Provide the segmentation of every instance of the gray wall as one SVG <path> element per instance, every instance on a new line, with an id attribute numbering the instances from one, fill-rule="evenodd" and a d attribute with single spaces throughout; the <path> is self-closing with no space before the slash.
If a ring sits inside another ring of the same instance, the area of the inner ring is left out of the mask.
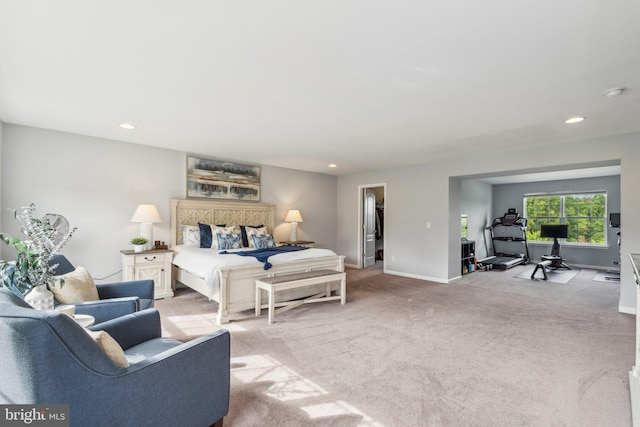
<path id="1" fill-rule="evenodd" d="M 386 219 L 384 268 L 387 272 L 447 282 L 459 275 L 459 226 L 462 194 L 461 181 L 480 177 L 527 173 L 582 167 L 621 164 L 620 198 L 622 218 L 640 218 L 640 200 L 637 196 L 637 184 L 640 180 L 640 132 L 612 137 L 605 137 L 554 145 L 554 156 L 541 156 L 539 147 L 519 147 L 511 151 L 477 153 L 454 160 L 342 176 L 338 177 L 338 252 L 347 257 L 346 263 L 354 263 L 357 259 L 358 237 L 358 185 L 381 182 L 386 182 L 385 215 Z M 636 290 L 627 253 L 640 251 L 640 222 L 626 222 L 621 248 L 623 255 L 620 295 L 620 310 L 635 311 Z M 428 220 L 432 226 L 428 231 L 424 225 Z M 397 261 L 391 261 L 393 255 Z"/>
<path id="2" fill-rule="evenodd" d="M 20 237 L 18 223 L 7 209 L 35 203 L 39 214 L 53 212 L 63 214 L 78 230 L 63 251 L 75 264 L 85 266 L 97 279 L 121 270 L 119 250 L 130 249 L 129 239 L 139 234 L 139 224 L 129 222 L 138 204 L 151 203 L 158 207 L 162 222 L 154 226 L 154 238 L 169 242 L 170 215 L 169 198 L 185 198 L 185 183 L 186 153 L 85 136 L 8 124 L 3 124 L 1 194 L 1 230 Z M 262 166 L 262 202 L 276 204 L 276 227 L 274 231 L 276 239 L 283 240 L 288 239 L 289 225 L 283 222 L 288 209 L 295 208 L 301 211 L 304 221 L 299 226 L 299 237 L 316 241 L 317 246 L 336 249 L 336 205 L 337 177 L 266 166 Z M 117 274 L 109 280 L 119 279 L 121 275 Z"/>
<path id="3" fill-rule="evenodd" d="M 446 280 L 448 276 L 448 259 L 446 255 L 449 235 L 448 176 L 433 173 L 431 165 L 382 170 L 359 174 L 338 177 L 338 227 L 337 238 L 338 252 L 347 257 L 346 262 L 357 266 L 360 216 L 358 210 L 360 194 L 357 187 L 381 183 L 385 183 L 385 246 L 384 267 L 386 271 L 411 277 L 428 278 L 434 280 Z M 459 245 L 459 222 L 460 208 L 456 210 L 458 233 L 457 241 Z M 446 204 L 439 209 L 431 209 L 432 205 L 442 201 Z M 443 261 L 438 263 L 428 261 L 439 258 Z M 431 222 L 431 229 L 426 229 L 426 222 Z"/>
<path id="4" fill-rule="evenodd" d="M 493 217 L 501 216 L 510 207 L 516 207 L 522 216 L 524 212 L 523 197 L 527 193 L 587 191 L 607 190 L 607 205 L 608 212 L 620 212 L 620 176 L 614 176 L 604 177 L 580 179 L 497 185 L 493 185 Z M 584 247 L 580 248 L 568 245 L 561 245 L 561 253 L 569 265 L 597 268 L 614 268 L 613 261 L 620 261 L 620 248 L 617 243 L 616 229 L 608 228 L 608 245 L 606 249 L 602 248 Z M 551 244 L 544 244 L 530 243 L 529 248 L 531 260 L 539 260 L 541 255 L 550 253 Z"/>
<path id="5" fill-rule="evenodd" d="M 541 156 L 537 147 L 462 157 L 455 161 L 444 161 L 336 177 L 263 166 L 263 201 L 278 205 L 278 217 L 283 219 L 287 209 L 294 207 L 301 210 L 304 220 L 300 227 L 301 238 L 311 239 L 346 256 L 346 263 L 356 264 L 359 238 L 359 185 L 386 183 L 385 208 L 385 271 L 406 276 L 447 282 L 459 275 L 459 225 L 463 194 L 463 181 L 489 176 L 608 164 L 620 162 L 622 171 L 620 179 L 620 210 L 623 218 L 640 218 L 640 200 L 637 196 L 637 184 L 640 180 L 640 132 L 556 145 L 553 156 Z M 1 215 L 2 232 L 18 233 L 15 221 L 6 214 L 6 207 L 17 207 L 33 202 L 44 212 L 60 212 L 80 228 L 65 250 L 75 263 L 86 267 L 98 278 L 120 270 L 119 250 L 128 248 L 128 240 L 137 233 L 138 225 L 129 222 L 138 203 L 155 203 L 158 207 L 164 223 L 155 226 L 155 236 L 165 241 L 169 239 L 169 197 L 183 198 L 185 193 L 185 153 L 53 131 L 4 124 L 2 128 Z M 628 252 L 640 252 L 640 222 L 627 222 L 624 227 L 620 307 L 623 311 L 635 311 L 636 290 L 627 256 Z M 287 237 L 288 225 L 281 223 L 276 227 L 277 238 Z"/>
<path id="6" fill-rule="evenodd" d="M 462 180 L 461 185 L 461 214 L 468 214 L 468 239 L 476 241 L 476 258 L 481 259 L 489 255 L 487 249 L 491 250 L 490 239 L 486 232 L 486 227 L 490 225 L 493 217 L 491 213 L 492 199 L 493 196 L 492 185 L 478 180 Z"/>
<path id="7" fill-rule="evenodd" d="M 3 128 L 3 124 L 0 120 L 0 167 L 2 164 L 2 154 Z M 0 212 L 2 212 L 3 211 L 2 206 L 2 173 L 0 173 Z M 3 259 L 3 249 L 4 244 L 0 242 L 0 259 Z M 1 220 L 2 216 L 0 213 L 0 218 Z"/>

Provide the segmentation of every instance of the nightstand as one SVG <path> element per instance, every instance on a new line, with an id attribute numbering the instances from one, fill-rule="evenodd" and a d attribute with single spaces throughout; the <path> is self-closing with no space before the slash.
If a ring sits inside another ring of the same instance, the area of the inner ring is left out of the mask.
<path id="1" fill-rule="evenodd" d="M 173 250 L 160 249 L 162 250 L 152 250 L 141 252 L 135 252 L 132 250 L 121 250 L 123 277 L 123 281 L 141 280 L 150 279 L 154 280 L 154 299 L 169 298 L 173 297 L 172 282 L 172 264 Z"/>
<path id="2" fill-rule="evenodd" d="M 295 242 L 289 241 L 280 241 L 279 244 L 282 245 L 294 245 L 308 247 L 314 247 L 314 241 L 309 241 L 299 240 Z"/>

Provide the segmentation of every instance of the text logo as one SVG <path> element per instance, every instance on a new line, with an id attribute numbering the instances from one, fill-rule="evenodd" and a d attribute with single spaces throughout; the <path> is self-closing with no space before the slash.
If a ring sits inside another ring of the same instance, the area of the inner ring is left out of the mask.
<path id="1" fill-rule="evenodd" d="M 26 426 L 49 427 L 69 427 L 69 405 L 54 404 L 48 405 L 44 404 L 40 405 L 27 405 L 14 404 L 10 405 L 0 405 L 0 427 Z"/>

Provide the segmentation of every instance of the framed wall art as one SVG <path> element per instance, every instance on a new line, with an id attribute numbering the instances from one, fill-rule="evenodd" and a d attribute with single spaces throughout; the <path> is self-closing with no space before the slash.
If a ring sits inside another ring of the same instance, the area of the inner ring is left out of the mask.
<path id="1" fill-rule="evenodd" d="M 250 201 L 260 201 L 260 175 L 261 171 L 259 166 L 247 165 L 231 162 L 204 158 L 187 155 L 187 198 L 221 199 Z"/>

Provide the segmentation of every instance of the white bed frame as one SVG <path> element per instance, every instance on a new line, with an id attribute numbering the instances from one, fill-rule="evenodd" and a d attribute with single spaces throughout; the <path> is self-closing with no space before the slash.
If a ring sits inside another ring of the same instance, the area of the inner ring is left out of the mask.
<path id="1" fill-rule="evenodd" d="M 175 290 L 176 281 L 218 302 L 217 323 L 221 324 L 229 322 L 229 314 L 251 309 L 255 310 L 255 279 L 285 274 L 323 269 L 328 269 L 344 272 L 344 256 L 337 255 L 325 257 L 292 261 L 274 265 L 268 270 L 264 270 L 263 265 L 259 263 L 250 267 L 234 267 L 219 269 L 219 286 L 212 294 L 204 279 L 173 265 L 172 285 Z M 236 225 L 266 225 L 271 233 L 274 228 L 275 220 L 275 206 L 270 204 L 171 199 L 171 246 L 182 244 L 182 225 L 197 225 L 198 223 Z M 301 289 L 280 292 L 276 301 L 280 302 L 305 297 L 318 293 L 324 289 L 324 284 Z M 340 281 L 331 284 L 331 290 L 338 290 Z M 262 303 L 268 303 L 265 296 Z"/>

